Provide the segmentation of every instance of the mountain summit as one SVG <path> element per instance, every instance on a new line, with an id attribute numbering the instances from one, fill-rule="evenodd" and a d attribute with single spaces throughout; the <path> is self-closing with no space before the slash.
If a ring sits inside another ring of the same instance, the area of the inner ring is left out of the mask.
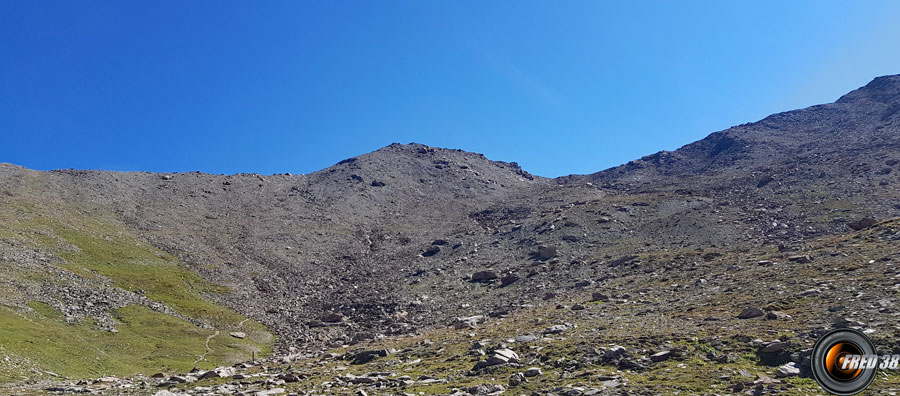
<path id="1" fill-rule="evenodd" d="M 843 96 L 836 103 L 857 103 L 866 101 L 880 103 L 896 103 L 900 102 L 900 75 L 889 75 L 876 78 L 866 85 Z"/>

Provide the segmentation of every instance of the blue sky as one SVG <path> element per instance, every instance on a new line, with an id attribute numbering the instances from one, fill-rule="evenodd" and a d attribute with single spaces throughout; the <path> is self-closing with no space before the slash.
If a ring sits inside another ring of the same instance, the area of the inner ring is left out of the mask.
<path id="1" fill-rule="evenodd" d="M 38 169 L 76 168 L 117 170 L 291 173 L 307 173 L 395 142 L 416 142 L 483 153 L 493 160 L 517 161 L 527 170 L 543 176 L 593 172 L 662 150 L 672 150 L 719 130 L 777 112 L 831 101 L 879 75 L 900 73 L 900 2 L 856 1 L 657 1 L 263 1 L 9 1 L 0 1 L 0 160 Z"/>

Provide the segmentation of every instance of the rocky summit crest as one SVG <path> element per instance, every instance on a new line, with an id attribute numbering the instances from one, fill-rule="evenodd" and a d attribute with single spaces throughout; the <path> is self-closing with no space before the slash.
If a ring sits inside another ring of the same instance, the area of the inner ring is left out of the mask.
<path id="1" fill-rule="evenodd" d="M 838 99 L 837 103 L 857 103 L 867 101 L 882 103 L 896 103 L 900 102 L 900 75 L 889 75 L 877 77 L 866 85 L 847 94 Z"/>

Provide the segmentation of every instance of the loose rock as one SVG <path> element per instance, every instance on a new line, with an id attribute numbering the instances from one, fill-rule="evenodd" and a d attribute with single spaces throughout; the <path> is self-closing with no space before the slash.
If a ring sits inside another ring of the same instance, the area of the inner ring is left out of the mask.
<path id="1" fill-rule="evenodd" d="M 800 367 L 794 362 L 790 362 L 786 364 L 779 367 L 776 371 L 776 378 L 781 378 L 799 376 L 800 374 Z"/>
<path id="2" fill-rule="evenodd" d="M 527 377 L 533 377 L 540 376 L 543 374 L 541 368 L 537 367 L 532 367 L 528 369 L 524 372 L 524 376 Z"/>
<path id="3" fill-rule="evenodd" d="M 498 278 L 498 274 L 493 271 L 488 270 L 484 271 L 474 272 L 470 278 L 472 282 L 487 282 L 492 281 Z"/>
<path id="4" fill-rule="evenodd" d="M 758 317 L 765 315 L 764 311 L 758 308 L 754 307 L 748 307 L 741 311 L 739 315 L 738 314 L 738 319 L 748 319 Z"/>

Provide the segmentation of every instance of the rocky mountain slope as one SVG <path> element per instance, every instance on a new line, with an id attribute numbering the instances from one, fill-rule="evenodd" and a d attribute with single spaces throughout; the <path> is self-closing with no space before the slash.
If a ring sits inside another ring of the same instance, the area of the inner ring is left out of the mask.
<path id="1" fill-rule="evenodd" d="M 155 393 L 160 385 L 221 394 L 285 387 L 285 392 L 331 394 L 344 392 L 445 394 L 511 385 L 521 363 L 548 373 L 514 385 L 515 392 L 624 392 L 655 394 L 670 388 L 674 380 L 683 392 L 815 392 L 808 378 L 767 379 L 777 367 L 793 362 L 802 378 L 803 354 L 820 330 L 836 325 L 864 326 L 887 343 L 896 323 L 893 307 L 897 293 L 892 266 L 898 259 L 896 221 L 877 222 L 900 216 L 900 76 L 885 76 L 829 104 L 782 113 L 716 133 L 673 152 L 660 152 L 596 174 L 549 179 L 530 175 L 513 163 L 493 162 L 477 154 L 413 144 L 394 144 L 308 175 L 213 175 L 197 173 L 162 174 L 64 170 L 41 172 L 0 164 L 0 378 L 20 392 L 44 392 L 43 380 L 162 373 L 162 378 L 59 388 L 140 394 Z M 169 377 L 197 367 L 203 371 L 270 355 L 279 356 L 240 366 L 242 379 L 183 384 Z M 512 349 L 518 362 L 472 368 L 499 349 Z M 393 349 L 366 360 L 352 365 L 361 352 Z M 777 352 L 761 352 L 768 344 L 794 339 Z M 875 386 L 900 382 L 892 377 Z"/>
<path id="2" fill-rule="evenodd" d="M 803 233 L 811 226 L 814 233 L 843 231 L 854 218 L 863 215 L 900 216 L 892 184 L 896 175 L 900 137 L 897 132 L 900 121 L 900 76 L 883 76 L 842 97 L 834 103 L 776 114 L 757 122 L 745 124 L 715 133 L 672 152 L 659 152 L 611 169 L 585 176 L 573 176 L 564 179 L 573 182 L 592 181 L 606 187 L 633 192 L 693 192 L 730 201 L 772 202 L 772 207 L 782 208 L 786 215 L 795 216 L 804 224 L 794 224 L 793 231 Z M 835 214 L 831 219 L 817 218 L 830 215 Z"/>

